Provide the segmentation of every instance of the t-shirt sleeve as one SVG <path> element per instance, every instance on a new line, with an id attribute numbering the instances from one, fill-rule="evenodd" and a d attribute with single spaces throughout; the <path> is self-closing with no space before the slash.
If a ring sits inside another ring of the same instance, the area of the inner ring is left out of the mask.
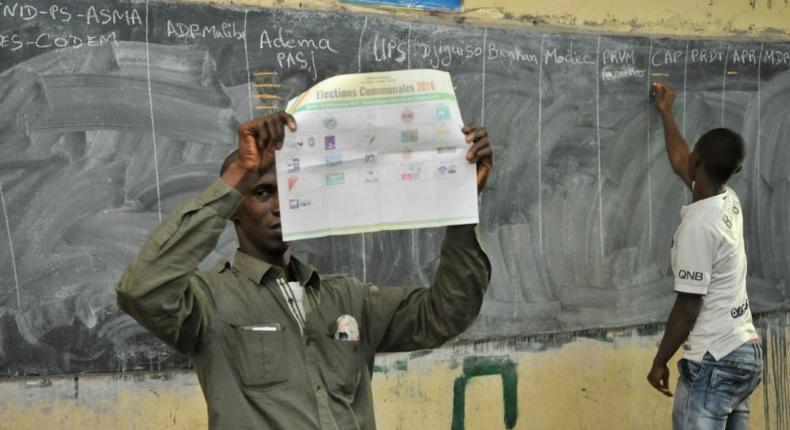
<path id="1" fill-rule="evenodd" d="M 706 295 L 711 279 L 712 268 L 717 246 L 715 233 L 707 226 L 696 223 L 690 223 L 679 230 L 675 240 L 675 245 L 677 249 L 676 266 L 674 276 L 674 290 L 678 292 L 702 295 Z"/>

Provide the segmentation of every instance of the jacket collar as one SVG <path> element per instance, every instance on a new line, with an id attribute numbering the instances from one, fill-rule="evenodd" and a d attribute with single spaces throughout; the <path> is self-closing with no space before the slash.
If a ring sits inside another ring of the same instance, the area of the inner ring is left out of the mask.
<path id="1" fill-rule="evenodd" d="M 258 285 L 264 285 L 268 279 L 286 278 L 285 274 L 282 268 L 272 265 L 264 261 L 237 250 L 234 257 L 232 266 L 240 273 Z M 320 288 L 320 278 L 315 268 L 309 264 L 303 262 L 291 255 L 291 266 L 296 277 L 300 284 L 316 288 Z"/>

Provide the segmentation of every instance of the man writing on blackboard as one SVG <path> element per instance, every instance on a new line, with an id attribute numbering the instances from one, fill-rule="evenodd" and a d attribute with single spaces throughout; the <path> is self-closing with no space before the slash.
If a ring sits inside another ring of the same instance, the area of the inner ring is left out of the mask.
<path id="1" fill-rule="evenodd" d="M 319 275 L 312 266 L 293 257 L 282 238 L 274 153 L 282 144 L 285 126 L 294 131 L 297 125 L 291 115 L 281 112 L 241 124 L 238 134 L 238 149 L 225 160 L 220 177 L 195 198 L 167 217 L 157 228 L 125 272 L 117 288 L 119 306 L 159 338 L 191 358 L 207 402 L 210 429 L 375 429 L 370 376 L 375 353 L 435 347 L 463 331 L 478 314 L 492 268 L 479 242 L 476 225 L 447 226 L 437 270 L 431 288 L 379 288 L 350 277 Z M 478 189 L 482 189 L 491 170 L 493 156 L 485 128 L 464 127 L 469 163 L 476 163 Z M 228 220 L 233 221 L 240 245 L 232 263 L 225 260 L 209 271 L 198 271 L 198 265 L 214 247 Z"/>
<path id="2" fill-rule="evenodd" d="M 744 243 L 742 210 L 737 194 L 726 185 L 729 178 L 740 170 L 745 154 L 745 145 L 740 135 L 723 127 L 704 133 L 691 152 L 671 115 L 675 92 L 665 84 L 658 83 L 653 86 L 656 105 L 663 121 L 667 154 L 674 171 L 692 191 L 693 202 L 681 208 L 681 222 L 674 236 L 671 252 L 671 260 L 677 297 L 668 319 L 665 332 L 647 378 L 651 385 L 670 397 L 668 361 L 683 343 L 685 357 L 678 363 L 679 377 L 673 411 L 673 428 L 677 430 L 699 429 L 744 430 L 748 428 L 748 397 L 761 380 L 763 365 L 760 341 L 753 325 L 746 288 L 747 262 Z"/>

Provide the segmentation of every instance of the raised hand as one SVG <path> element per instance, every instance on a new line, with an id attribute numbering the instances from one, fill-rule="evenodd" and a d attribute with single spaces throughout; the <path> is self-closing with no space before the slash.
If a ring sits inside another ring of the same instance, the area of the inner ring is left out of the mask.
<path id="1" fill-rule="evenodd" d="M 296 123 L 293 117 L 285 112 L 277 112 L 266 116 L 254 118 L 241 124 L 238 129 L 238 150 L 229 158 L 230 164 L 223 168 L 222 178 L 227 184 L 245 192 L 258 180 L 263 173 L 274 166 L 275 156 L 275 151 L 282 147 L 286 125 L 292 131 L 296 131 Z"/>
<path id="2" fill-rule="evenodd" d="M 482 191 L 485 186 L 489 175 L 493 167 L 493 149 L 488 139 L 487 129 L 467 125 L 461 130 L 465 135 L 466 142 L 471 145 L 466 155 L 467 160 L 471 163 L 475 163 L 477 167 L 477 182 L 478 192 Z"/>
<path id="3" fill-rule="evenodd" d="M 657 82 L 652 85 L 651 95 L 653 95 L 655 104 L 658 110 L 665 113 L 670 113 L 675 99 L 675 92 L 670 86 L 664 83 Z"/>
<path id="4" fill-rule="evenodd" d="M 238 162 L 245 171 L 260 173 L 262 169 L 270 167 L 268 163 L 273 163 L 275 150 L 279 150 L 282 146 L 284 135 L 284 127 L 286 126 L 292 131 L 296 131 L 296 122 L 290 114 L 281 111 L 262 117 L 256 117 L 240 125 L 238 131 L 238 147 L 239 153 Z"/>

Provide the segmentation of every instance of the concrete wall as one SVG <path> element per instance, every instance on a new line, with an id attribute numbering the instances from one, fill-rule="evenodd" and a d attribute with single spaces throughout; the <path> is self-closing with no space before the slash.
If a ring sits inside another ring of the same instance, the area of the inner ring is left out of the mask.
<path id="1" fill-rule="evenodd" d="M 380 429 L 603 429 L 648 429 L 669 428 L 671 401 L 650 388 L 644 379 L 661 335 L 661 326 L 614 330 L 487 342 L 445 348 L 431 352 L 381 356 L 377 362 L 374 385 Z M 80 375 L 0 380 L 0 429 L 189 429 L 206 427 L 205 405 L 196 378 L 188 371 L 103 375 Z M 438 14 L 428 18 L 462 20 L 489 25 L 567 28 L 576 31 L 624 32 L 709 37 L 732 36 L 743 38 L 790 40 L 790 7 L 787 0 L 633 0 L 587 1 L 580 0 L 520 1 L 465 0 L 465 12 L 455 15 Z M 790 389 L 786 339 L 790 333 L 790 313 L 781 312 L 760 318 L 760 329 L 766 343 L 767 369 L 765 381 L 752 399 L 753 429 L 790 429 Z M 271 7 L 299 7 L 315 9 L 338 9 L 405 15 L 415 19 L 426 19 L 426 13 L 372 9 L 319 1 L 271 0 L 243 3 Z"/>
<path id="2" fill-rule="evenodd" d="M 660 326 L 619 330 L 515 339 L 458 346 L 417 353 L 383 355 L 377 361 L 374 374 L 374 389 L 378 427 L 385 430 L 408 429 L 602 429 L 613 430 L 670 428 L 671 401 L 650 387 L 645 377 L 661 335 Z M 180 372 L 69 376 L 12 380 L 0 383 L 0 429 L 191 429 L 207 427 L 205 404 L 195 376 L 189 372 Z M 765 343 L 767 365 L 764 382 L 751 398 L 752 429 L 789 429 L 790 421 L 787 339 L 790 335 L 790 314 L 782 312 L 759 317 L 758 326 Z"/>

